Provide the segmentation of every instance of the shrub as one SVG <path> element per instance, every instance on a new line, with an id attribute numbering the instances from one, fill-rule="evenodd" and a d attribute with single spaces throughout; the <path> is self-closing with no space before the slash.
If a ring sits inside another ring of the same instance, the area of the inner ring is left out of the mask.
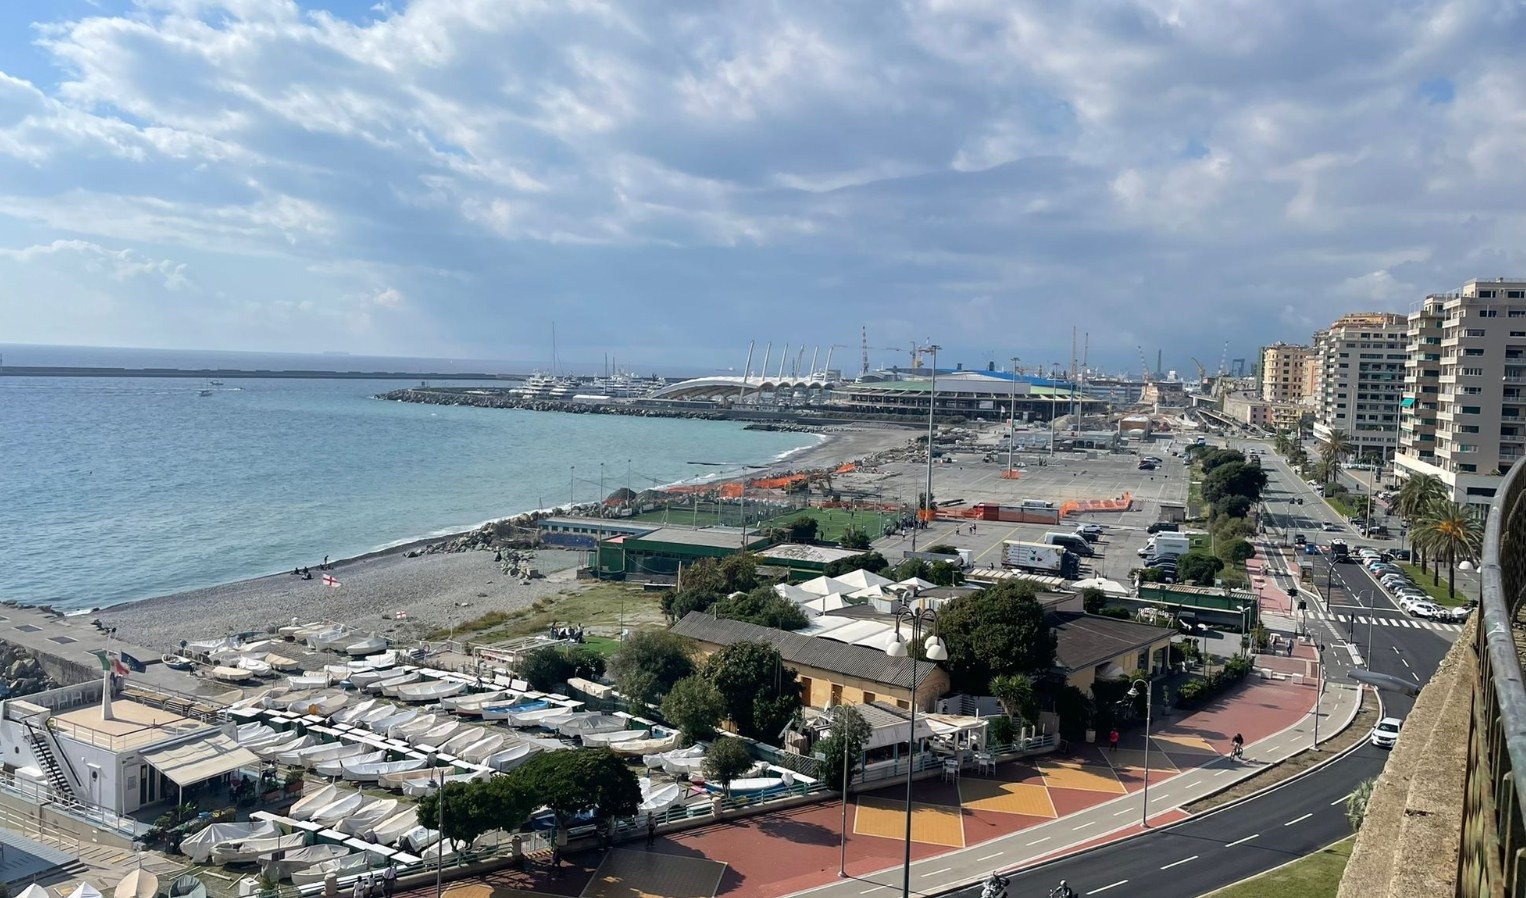
<path id="1" fill-rule="evenodd" d="M 1012 719 L 1003 715 L 989 719 L 988 723 L 987 740 L 988 746 L 999 746 L 1010 745 L 1015 742 L 1017 729 Z"/>
<path id="2" fill-rule="evenodd" d="M 1221 549 L 1221 556 L 1232 563 L 1243 563 L 1248 559 L 1255 556 L 1255 545 L 1244 539 L 1235 539 Z"/>

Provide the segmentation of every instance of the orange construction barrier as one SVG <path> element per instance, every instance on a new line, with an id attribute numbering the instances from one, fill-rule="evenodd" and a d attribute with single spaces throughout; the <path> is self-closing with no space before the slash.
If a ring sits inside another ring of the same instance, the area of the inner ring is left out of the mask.
<path id="1" fill-rule="evenodd" d="M 1067 501 L 1061 507 L 1061 517 L 1076 513 L 1087 512 L 1115 512 L 1128 511 L 1132 504 L 1132 494 L 1127 492 L 1114 499 Z"/>
<path id="2" fill-rule="evenodd" d="M 858 469 L 854 463 L 845 463 L 834 470 L 833 473 L 838 474 L 850 473 Z"/>

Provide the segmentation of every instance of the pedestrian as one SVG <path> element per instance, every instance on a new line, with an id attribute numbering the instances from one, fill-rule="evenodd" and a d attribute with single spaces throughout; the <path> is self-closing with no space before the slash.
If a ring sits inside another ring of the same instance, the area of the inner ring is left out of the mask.
<path id="1" fill-rule="evenodd" d="M 1109 737 L 1110 747 L 1115 754 L 1118 748 L 1120 736 L 1119 732 L 1115 728 L 1110 731 Z"/>
<path id="2" fill-rule="evenodd" d="M 367 898 L 364 877 L 357 876 L 352 887 L 352 898 Z"/>
<path id="3" fill-rule="evenodd" d="M 393 898 L 395 890 L 397 874 L 395 862 L 388 865 L 383 874 L 383 881 L 385 898 Z"/>
<path id="4" fill-rule="evenodd" d="M 646 821 L 647 827 L 646 848 L 651 849 L 655 843 L 656 831 L 656 823 L 654 814 L 649 812 Z"/>
<path id="5" fill-rule="evenodd" d="M 329 555 L 324 555 L 322 569 L 326 570 L 329 569 Z"/>

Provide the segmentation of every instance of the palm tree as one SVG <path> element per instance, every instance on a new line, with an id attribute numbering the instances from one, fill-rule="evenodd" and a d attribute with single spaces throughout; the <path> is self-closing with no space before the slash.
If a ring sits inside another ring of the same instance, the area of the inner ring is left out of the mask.
<path id="1" fill-rule="evenodd" d="M 1293 444 L 1289 433 L 1285 429 L 1277 431 L 1274 437 L 1274 451 L 1280 455 L 1287 456 Z"/>
<path id="2" fill-rule="evenodd" d="M 1023 724 L 1036 722 L 1039 708 L 1033 681 L 1030 677 L 1020 674 L 1009 674 L 992 678 L 990 685 L 991 694 L 996 697 L 1008 717 Z"/>
<path id="3" fill-rule="evenodd" d="M 1400 488 L 1394 506 L 1411 533 L 1416 533 L 1417 526 L 1431 507 L 1448 498 L 1449 492 L 1443 481 L 1435 475 L 1423 474 L 1409 477 Z M 1413 547 L 1418 556 L 1417 561 L 1423 574 L 1427 565 L 1427 554 L 1423 542 L 1416 541 Z"/>
<path id="4" fill-rule="evenodd" d="M 1444 560 L 1448 566 L 1448 596 L 1455 599 L 1455 570 L 1457 562 L 1478 557 L 1483 541 L 1484 525 L 1475 511 L 1469 506 L 1444 499 L 1430 506 L 1418 529 L 1424 533 L 1427 546 L 1434 552 L 1438 567 Z"/>
<path id="5" fill-rule="evenodd" d="M 1329 483 L 1337 480 L 1344 460 L 1354 451 L 1355 446 L 1350 436 L 1344 430 L 1332 430 L 1325 442 L 1321 444 L 1319 452 L 1322 461 L 1326 463 L 1325 469 L 1326 475 L 1324 482 Z"/>

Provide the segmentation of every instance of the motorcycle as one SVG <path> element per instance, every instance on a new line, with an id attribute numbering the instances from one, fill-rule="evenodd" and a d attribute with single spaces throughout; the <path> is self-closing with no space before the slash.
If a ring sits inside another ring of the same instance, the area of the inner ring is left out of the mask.
<path id="1" fill-rule="evenodd" d="M 983 884 L 980 898 L 1007 898 L 1007 889 L 1008 879 L 994 873 Z"/>

